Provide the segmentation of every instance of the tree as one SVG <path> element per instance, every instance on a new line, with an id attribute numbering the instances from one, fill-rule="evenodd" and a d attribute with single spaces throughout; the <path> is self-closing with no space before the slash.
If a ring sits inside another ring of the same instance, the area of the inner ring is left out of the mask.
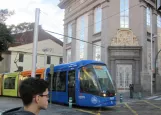
<path id="1" fill-rule="evenodd" d="M 17 25 L 10 25 L 9 28 L 11 29 L 12 33 L 17 34 L 17 33 L 21 33 L 35 29 L 34 28 L 34 23 L 30 23 L 25 22 L 21 23 Z"/>
<path id="2" fill-rule="evenodd" d="M 4 60 L 3 59 L 2 54 L 2 52 L 4 52 L 8 50 L 9 43 L 12 43 L 13 41 L 13 37 L 12 37 L 10 29 L 9 30 L 5 24 L 5 20 L 6 21 L 8 17 L 14 14 L 14 11 L 10 11 L 7 9 L 0 9 L 0 61 Z"/>
<path id="3" fill-rule="evenodd" d="M 7 19 L 7 18 L 15 13 L 14 11 L 8 11 L 8 9 L 1 9 L 0 12 L 0 23 L 4 23 Z"/>
<path id="4" fill-rule="evenodd" d="M 0 61 L 2 61 L 3 60 L 2 53 L 3 52 L 7 51 L 10 43 L 12 43 L 14 39 L 13 38 L 11 34 L 10 28 L 9 30 L 5 24 L 0 23 Z"/>

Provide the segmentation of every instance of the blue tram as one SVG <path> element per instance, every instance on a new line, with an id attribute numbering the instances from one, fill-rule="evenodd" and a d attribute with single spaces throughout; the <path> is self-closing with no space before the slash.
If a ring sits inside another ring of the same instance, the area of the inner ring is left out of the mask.
<path id="1" fill-rule="evenodd" d="M 99 107 L 112 106 L 116 105 L 116 100 L 115 87 L 114 87 L 112 79 L 108 70 L 105 63 L 97 61 L 91 60 L 83 60 L 79 61 L 66 64 L 61 64 L 54 67 L 54 75 L 52 76 L 50 75 L 50 68 L 46 68 L 46 77 L 45 79 L 49 81 L 50 84 L 51 80 L 51 76 L 52 78 L 52 98 L 52 102 L 56 102 L 61 103 L 68 104 L 69 100 L 69 97 L 72 97 L 72 103 L 74 103 L 79 106 L 94 107 Z"/>

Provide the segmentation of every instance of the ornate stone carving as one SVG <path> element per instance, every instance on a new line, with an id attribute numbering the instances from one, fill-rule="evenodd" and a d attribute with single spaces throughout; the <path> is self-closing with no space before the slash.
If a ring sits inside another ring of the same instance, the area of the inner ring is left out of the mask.
<path id="1" fill-rule="evenodd" d="M 131 30 L 127 29 L 121 29 L 119 30 L 118 31 L 116 37 L 113 38 L 111 44 L 111 46 L 139 46 L 138 41 L 136 37 Z"/>

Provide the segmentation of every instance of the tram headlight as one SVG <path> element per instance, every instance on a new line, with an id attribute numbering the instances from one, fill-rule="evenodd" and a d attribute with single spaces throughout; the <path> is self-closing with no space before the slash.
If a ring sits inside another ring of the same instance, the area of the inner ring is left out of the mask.
<path id="1" fill-rule="evenodd" d="M 103 94 L 104 97 L 106 97 L 106 94 Z"/>

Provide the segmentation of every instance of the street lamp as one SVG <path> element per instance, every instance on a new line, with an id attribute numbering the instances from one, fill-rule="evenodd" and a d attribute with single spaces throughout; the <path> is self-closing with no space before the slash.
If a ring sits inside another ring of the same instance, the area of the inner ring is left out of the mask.
<path id="1" fill-rule="evenodd" d="M 157 63 L 158 54 L 160 53 L 161 49 L 157 53 L 155 57 L 154 63 L 153 63 L 153 57 L 151 57 L 151 60 L 152 62 L 151 62 L 151 88 L 154 88 L 152 86 L 153 85 L 153 77 L 156 78 L 156 63 Z M 157 35 L 153 35 L 152 39 L 151 39 L 152 40 L 151 43 L 152 43 L 153 40 L 153 38 L 161 37 Z M 154 64 L 154 68 L 153 68 L 153 64 Z M 151 51 L 154 51 L 151 49 Z M 152 92 L 152 89 L 151 89 L 151 92 Z M 151 46 L 151 48 L 153 47 Z M 154 74 L 153 71 L 154 71 Z M 152 45 L 152 44 L 151 44 Z M 152 52 L 151 52 L 152 53 Z M 156 81 L 156 80 L 155 81 Z"/>
<path id="2" fill-rule="evenodd" d="M 161 48 L 157 53 L 155 57 L 154 66 L 154 78 L 156 78 L 157 69 L 156 64 L 157 66 L 157 62 L 158 56 L 161 51 Z M 161 36 L 156 35 L 152 38 L 156 38 Z"/>
<path id="3" fill-rule="evenodd" d="M 151 96 L 153 93 L 153 69 L 154 71 L 153 64 L 153 38 L 155 38 L 159 36 L 157 35 L 152 35 L 152 24 L 151 27 L 151 78 L 150 82 L 151 88 Z"/>
<path id="4" fill-rule="evenodd" d="M 150 9 L 151 11 L 150 16 L 151 14 L 150 18 L 151 17 L 150 23 L 151 21 L 150 28 L 151 33 L 150 31 L 151 35 L 151 78 L 150 82 L 151 86 L 151 96 L 153 93 L 153 81 L 152 83 L 153 79 L 152 81 L 153 77 L 153 33 L 152 35 L 153 31 L 152 32 L 153 29 L 152 24 L 153 18 L 152 13 L 152 9 Z"/>

